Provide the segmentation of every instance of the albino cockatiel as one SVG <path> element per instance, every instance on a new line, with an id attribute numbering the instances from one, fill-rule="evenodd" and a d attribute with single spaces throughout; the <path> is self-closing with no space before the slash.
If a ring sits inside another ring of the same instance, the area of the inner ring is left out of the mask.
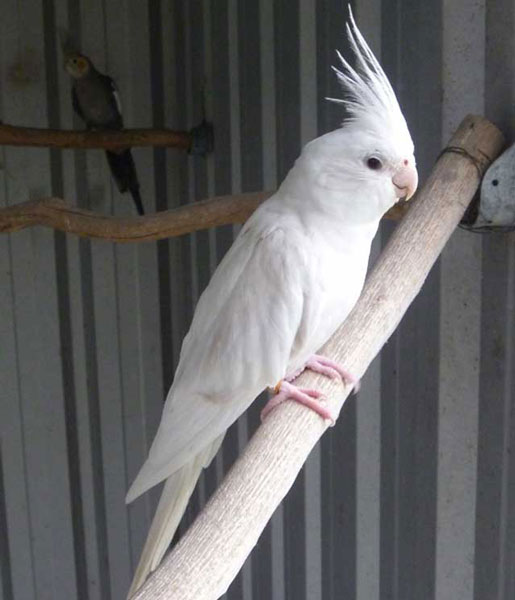
<path id="1" fill-rule="evenodd" d="M 356 26 L 351 13 L 347 33 L 356 61 L 355 69 L 340 56 L 342 71 L 335 70 L 345 92 L 344 104 L 349 115 L 341 128 L 309 142 L 275 195 L 262 204 L 247 221 L 198 302 L 192 325 L 183 343 L 179 364 L 163 410 L 161 422 L 147 460 L 127 494 L 128 503 L 162 480 L 166 482 L 129 595 L 138 589 L 160 562 L 174 534 L 202 469 L 208 465 L 220 446 L 226 430 L 265 388 L 275 386 L 276 396 L 272 398 L 269 409 L 285 398 L 294 398 L 316 410 L 323 417 L 330 417 L 314 390 L 300 390 L 288 382 L 295 373 L 306 367 L 328 375 L 352 379 L 336 364 L 315 354 L 345 319 L 358 299 L 365 279 L 371 243 L 383 214 L 401 198 L 411 198 L 418 184 L 413 142 L 389 81 Z"/>

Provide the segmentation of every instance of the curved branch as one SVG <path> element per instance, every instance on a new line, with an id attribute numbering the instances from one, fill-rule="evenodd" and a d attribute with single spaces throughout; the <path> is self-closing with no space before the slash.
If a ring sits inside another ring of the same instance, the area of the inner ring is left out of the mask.
<path id="1" fill-rule="evenodd" d="M 43 225 L 84 237 L 97 238 L 118 242 L 135 242 L 157 240 L 181 235 L 203 229 L 231 223 L 243 223 L 264 199 L 270 196 L 270 192 L 229 196 L 221 196 L 142 217 L 115 217 L 101 214 L 72 206 L 63 199 L 52 197 L 34 201 L 30 201 L 6 208 L 0 209 L 0 232 L 11 232 L 35 225 Z"/>
<path id="2" fill-rule="evenodd" d="M 0 233 L 12 232 L 36 225 L 41 225 L 88 238 L 98 238 L 116 242 L 137 242 L 163 239 L 217 226 L 245 222 L 259 205 L 274 192 L 256 192 L 236 195 L 220 196 L 142 217 L 117 217 L 106 215 L 75 207 L 60 198 L 52 197 L 24 202 L 16 205 L 0 209 Z M 394 207 L 387 213 L 386 218 L 399 220 L 410 205 L 403 203 Z"/>
<path id="3" fill-rule="evenodd" d="M 100 148 L 113 150 L 139 146 L 168 147 L 174 147 L 189 150 L 194 140 L 194 132 L 176 131 L 165 129 L 125 129 L 121 131 L 93 131 L 59 130 L 19 127 L 4 124 L 0 124 L 0 145 L 87 149 L 92 148 Z"/>

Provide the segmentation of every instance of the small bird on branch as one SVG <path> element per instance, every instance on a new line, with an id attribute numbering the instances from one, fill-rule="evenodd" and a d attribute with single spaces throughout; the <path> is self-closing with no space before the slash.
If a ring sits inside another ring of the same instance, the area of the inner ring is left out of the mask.
<path id="1" fill-rule="evenodd" d="M 99 72 L 88 57 L 78 53 L 67 51 L 65 55 L 65 69 L 73 79 L 72 92 L 72 101 L 74 110 L 90 130 L 120 130 L 124 128 L 119 94 L 112 78 Z M 107 150 L 106 155 L 112 175 L 121 193 L 130 192 L 139 215 L 143 215 L 144 211 L 139 189 L 139 183 L 131 150 L 128 148 L 119 150 Z"/>
<path id="2" fill-rule="evenodd" d="M 351 17 L 346 31 L 355 57 L 355 68 L 341 57 L 342 71 L 336 71 L 345 93 L 343 103 L 349 115 L 341 127 L 309 143 L 274 196 L 263 202 L 247 221 L 198 302 L 192 325 L 183 343 L 179 364 L 163 410 L 161 422 L 147 459 L 127 494 L 128 503 L 161 481 L 167 480 L 129 594 L 134 593 L 160 562 L 174 534 L 200 474 L 215 455 L 229 426 L 241 415 L 264 388 L 273 388 L 275 393 L 264 411 L 265 415 L 281 402 L 292 398 L 326 418 L 335 419 L 314 389 L 300 389 L 290 382 L 305 368 L 355 384 L 353 378 L 339 365 L 316 353 L 349 315 L 363 288 L 371 244 L 383 214 L 402 198 L 411 198 L 418 184 L 412 139 L 391 85 Z"/>

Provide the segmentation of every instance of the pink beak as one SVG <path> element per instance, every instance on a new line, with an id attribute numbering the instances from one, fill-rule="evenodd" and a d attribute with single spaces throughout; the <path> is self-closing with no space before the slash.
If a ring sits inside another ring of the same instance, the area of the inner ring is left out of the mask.
<path id="1" fill-rule="evenodd" d="M 396 196 L 408 200 L 412 197 L 416 190 L 418 185 L 418 172 L 414 165 L 405 160 L 401 167 L 397 170 L 392 178 L 392 182 L 394 185 Z"/>

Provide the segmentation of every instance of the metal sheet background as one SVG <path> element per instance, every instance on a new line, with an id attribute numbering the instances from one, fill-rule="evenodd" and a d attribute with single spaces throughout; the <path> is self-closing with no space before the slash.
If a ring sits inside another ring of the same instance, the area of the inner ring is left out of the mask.
<path id="1" fill-rule="evenodd" d="M 475 235 L 457 230 L 404 321 L 364 379 L 360 397 L 349 399 L 338 425 L 323 438 L 227 595 L 230 600 L 425 600 L 508 600 L 515 597 L 515 464 L 513 460 L 515 247 L 513 235 Z M 197 298 L 236 232 L 229 226 L 157 243 L 126 246 L 80 239 L 40 228 L 0 236 L 0 600 L 123 599 L 157 499 L 155 491 L 126 510 L 123 502 L 126 489 L 142 462 L 158 422 L 162 405 Z M 339 93 L 330 66 L 335 61 L 334 48 L 345 48 L 343 3 L 338 0 L 239 1 L 177 0 L 3 0 L 0 24 L 0 119 L 10 124 L 57 127 L 82 127 L 72 114 L 67 75 L 63 72 L 57 30 L 65 26 L 101 70 L 109 72 L 119 84 L 127 126 L 189 128 L 201 120 L 203 107 L 216 128 L 216 152 L 206 160 L 171 150 L 134 149 L 146 211 L 160 210 L 216 194 L 275 188 L 307 140 L 338 125 L 342 114 L 323 97 Z M 415 140 L 422 179 L 426 175 L 445 140 L 467 112 L 485 113 L 513 137 L 515 88 L 515 5 L 509 0 L 442 1 L 360 0 L 353 3 L 359 24 L 382 61 L 398 93 Z M 102 151 L 65 151 L 5 147 L 0 149 L 0 205 L 51 194 L 62 195 L 80 206 L 132 215 L 132 204 L 114 190 Z M 239 452 L 260 419 L 258 403 L 230 431 L 221 453 L 203 476 L 186 515 L 186 526 Z M 373 248 L 376 256 L 393 226 L 385 223 Z"/>

